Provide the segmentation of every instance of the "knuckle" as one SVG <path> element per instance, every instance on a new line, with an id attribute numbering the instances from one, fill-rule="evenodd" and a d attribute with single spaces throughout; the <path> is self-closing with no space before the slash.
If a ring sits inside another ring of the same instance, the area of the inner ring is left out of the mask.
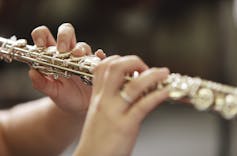
<path id="1" fill-rule="evenodd" d="M 153 67 L 149 69 L 152 73 L 155 73 L 159 71 L 159 69 L 154 67 Z"/>
<path id="2" fill-rule="evenodd" d="M 112 55 L 114 56 L 110 56 L 103 60 L 106 62 L 111 62 L 115 60 L 117 60 L 122 57 L 119 55 Z"/>
<path id="3" fill-rule="evenodd" d="M 119 65 L 121 64 L 116 61 L 112 62 L 111 61 L 108 65 L 109 69 L 113 71 L 115 71 L 119 70 L 121 65 Z"/>
<path id="4" fill-rule="evenodd" d="M 129 55 L 125 60 L 131 63 L 133 63 L 138 65 L 142 67 L 142 66 L 145 67 L 146 66 L 142 59 L 138 56 L 134 55 Z"/>
<path id="5" fill-rule="evenodd" d="M 86 50 L 86 52 L 91 53 L 92 50 L 90 46 L 85 42 L 78 42 L 77 45 L 78 46 Z"/>
<path id="6" fill-rule="evenodd" d="M 128 86 L 125 88 L 130 92 L 139 91 L 143 90 L 142 89 L 141 85 L 138 84 L 137 80 L 132 80 L 132 83 L 131 81 L 129 85 L 128 83 Z"/>
<path id="7" fill-rule="evenodd" d="M 142 61 L 141 58 L 136 55 L 130 55 L 130 58 L 133 60 L 138 61 Z"/>
<path id="8" fill-rule="evenodd" d="M 105 69 L 106 68 L 110 69 L 112 65 L 113 66 L 116 66 L 111 64 L 113 64 L 112 60 L 113 61 L 115 59 L 121 57 L 119 55 L 115 55 L 110 57 L 109 57 L 103 60 L 99 63 L 98 64 L 94 69 L 94 71 L 100 71 Z"/>
<path id="9" fill-rule="evenodd" d="M 155 68 L 151 68 L 151 70 L 150 68 L 147 74 L 149 74 L 147 75 L 158 77 L 160 74 L 159 69 Z"/>
<path id="10" fill-rule="evenodd" d="M 161 73 L 159 68 L 152 68 L 148 70 L 147 75 L 149 75 L 153 78 L 158 78 L 166 76 L 168 76 L 170 72 L 169 71 L 168 69 L 162 72 Z"/>
<path id="11" fill-rule="evenodd" d="M 103 60 L 103 62 L 111 62 L 120 58 L 122 57 L 119 55 L 112 55 L 114 56 L 110 56 Z"/>

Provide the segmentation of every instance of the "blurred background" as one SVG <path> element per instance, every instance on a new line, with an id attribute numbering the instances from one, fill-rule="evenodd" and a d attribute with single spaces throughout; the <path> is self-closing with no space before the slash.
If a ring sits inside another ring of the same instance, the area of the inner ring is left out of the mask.
<path id="1" fill-rule="evenodd" d="M 90 44 L 94 50 L 101 48 L 109 55 L 118 54 L 122 55 L 131 54 L 139 55 L 150 66 L 168 66 L 172 72 L 176 72 L 192 76 L 196 76 L 215 81 L 232 85 L 237 85 L 237 3 L 233 0 L 132 0 L 119 0 L 115 1 L 105 0 L 39 0 L 35 1 L 29 0 L 0 0 L 0 36 L 7 37 L 15 35 L 21 38 L 25 38 L 32 44 L 30 33 L 36 26 L 45 25 L 49 27 L 54 35 L 56 35 L 58 26 L 65 22 L 69 22 L 73 24 L 77 32 L 77 37 L 79 41 L 84 41 Z M 133 154 L 135 156 L 191 156 L 237 156 L 237 124 L 236 120 L 228 121 L 224 120 L 217 114 L 210 112 L 198 112 L 191 107 L 180 103 L 170 104 L 167 103 L 156 110 L 145 120 L 135 148 Z M 28 77 L 28 71 L 29 67 L 25 64 L 15 62 L 8 64 L 4 62 L 0 62 L 0 88 L 0 107 L 3 109 L 13 106 L 22 102 L 42 97 L 43 95 L 34 90 Z M 70 154 L 73 149 L 73 145 L 61 155 L 66 156 Z"/>

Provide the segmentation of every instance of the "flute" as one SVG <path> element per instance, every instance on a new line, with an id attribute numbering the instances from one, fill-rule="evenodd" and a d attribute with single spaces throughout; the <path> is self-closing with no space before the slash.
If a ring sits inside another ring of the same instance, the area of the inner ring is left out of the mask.
<path id="1" fill-rule="evenodd" d="M 94 55 L 85 56 L 79 57 L 74 57 L 70 52 L 62 53 L 58 52 L 55 46 L 45 48 L 28 45 L 26 39 L 21 39 L 17 40 L 15 36 L 10 39 L 0 37 L 0 60 L 4 60 L 9 63 L 13 60 L 26 63 L 43 74 L 49 76 L 53 76 L 55 80 L 61 77 L 69 78 L 73 75 L 77 75 L 80 76 L 84 83 L 92 86 L 93 70 L 98 64 L 101 60 L 100 58 Z M 155 89 L 159 90 L 165 87 L 169 87 L 169 98 L 172 100 L 188 99 L 189 102 L 198 110 L 203 111 L 211 109 L 219 113 L 226 119 L 233 119 L 237 114 L 237 88 L 232 86 L 222 84 L 202 79 L 198 77 L 192 77 L 175 73 L 171 73 L 166 80 L 156 85 Z M 130 76 L 126 76 L 125 78 L 128 82 L 134 78 Z"/>

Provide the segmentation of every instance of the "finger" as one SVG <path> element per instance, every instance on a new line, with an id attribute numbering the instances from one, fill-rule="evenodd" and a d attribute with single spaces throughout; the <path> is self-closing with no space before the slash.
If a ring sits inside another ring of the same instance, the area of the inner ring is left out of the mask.
<path id="1" fill-rule="evenodd" d="M 103 90 L 103 86 L 107 84 L 104 84 L 109 82 L 104 82 L 105 78 L 104 79 L 106 72 L 107 67 L 108 69 L 107 63 L 108 65 L 111 61 L 112 62 L 117 59 L 121 57 L 117 55 L 112 55 L 114 56 L 111 56 L 105 59 L 96 66 L 93 71 L 93 76 L 94 74 L 93 81 L 93 91 L 96 95 L 99 91 Z"/>
<path id="2" fill-rule="evenodd" d="M 140 76 L 132 80 L 125 85 L 123 89 L 123 92 L 129 95 L 129 101 L 134 101 L 137 99 L 144 93 L 148 90 L 150 89 L 148 88 L 154 87 L 154 85 L 168 77 L 169 71 L 167 68 L 152 68 L 143 72 L 142 72 Z"/>
<path id="3" fill-rule="evenodd" d="M 95 55 L 101 59 L 105 59 L 106 57 L 106 55 L 102 49 L 98 49 L 95 53 Z"/>
<path id="4" fill-rule="evenodd" d="M 52 46 L 56 45 L 56 42 L 54 38 L 49 29 L 45 26 L 40 26 L 36 28 L 32 31 L 31 35 L 33 39 L 35 45 L 39 47 L 45 47 Z"/>
<path id="5" fill-rule="evenodd" d="M 127 113 L 127 115 L 128 119 L 132 120 L 132 122 L 136 121 L 134 122 L 140 123 L 149 113 L 151 111 L 159 105 L 166 99 L 168 98 L 168 90 L 167 88 L 160 91 L 155 91 L 147 95 L 131 107 Z"/>
<path id="6" fill-rule="evenodd" d="M 106 92 L 115 93 L 115 94 L 119 91 L 120 91 L 122 85 L 124 84 L 125 80 L 125 76 L 136 71 L 141 72 L 147 69 L 148 69 L 148 67 L 139 57 L 135 56 L 125 56 L 127 57 L 122 57 L 118 59 L 113 61 L 112 63 L 108 64 L 109 69 L 108 70 L 109 73 L 106 79 L 107 83 L 108 82 L 113 85 L 107 85 L 106 90 Z"/>
<path id="7" fill-rule="evenodd" d="M 33 87 L 38 90 L 45 94 L 50 95 L 48 96 L 52 96 L 51 94 L 53 89 L 52 78 L 51 80 L 46 78 L 46 77 L 42 75 L 37 71 L 33 69 L 32 68 L 29 72 L 29 77 L 31 78 Z"/>
<path id="8" fill-rule="evenodd" d="M 63 24 L 58 28 L 57 41 L 57 49 L 59 52 L 63 52 L 70 51 L 75 47 L 76 43 L 76 39 L 74 27 L 70 24 L 69 23 L 65 23 Z"/>
<path id="9" fill-rule="evenodd" d="M 91 47 L 86 43 L 84 42 L 79 42 L 79 44 L 78 42 L 74 48 L 73 47 L 72 53 L 74 56 L 79 57 L 86 55 L 91 55 L 92 53 Z"/>

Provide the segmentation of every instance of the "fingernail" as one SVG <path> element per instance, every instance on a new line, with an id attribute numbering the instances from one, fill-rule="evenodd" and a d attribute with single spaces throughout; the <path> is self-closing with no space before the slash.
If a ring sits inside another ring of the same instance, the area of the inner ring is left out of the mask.
<path id="1" fill-rule="evenodd" d="M 102 49 L 98 49 L 98 53 L 99 51 L 102 55 L 106 56 L 106 55 Z"/>
<path id="2" fill-rule="evenodd" d="M 78 44 L 77 47 L 79 50 L 81 54 L 85 55 L 86 53 L 86 49 L 85 48 L 82 44 Z"/>
<path id="3" fill-rule="evenodd" d="M 81 57 L 81 56 L 85 55 L 84 52 L 83 50 L 82 52 L 82 49 L 78 44 L 73 48 L 72 53 L 73 55 L 77 57 Z"/>
<path id="4" fill-rule="evenodd" d="M 102 49 L 98 49 L 96 52 L 104 53 Z"/>
<path id="5" fill-rule="evenodd" d="M 84 52 L 79 49 L 74 49 L 72 52 L 73 55 L 77 57 L 80 57 L 86 55 L 83 53 Z"/>
<path id="6" fill-rule="evenodd" d="M 67 50 L 67 45 L 63 42 L 59 44 L 58 45 L 58 51 L 61 52 L 66 52 Z"/>
<path id="7" fill-rule="evenodd" d="M 106 55 L 103 51 L 102 49 L 98 49 L 95 53 L 96 56 L 100 57 L 100 59 L 104 59 L 106 56 Z"/>
<path id="8" fill-rule="evenodd" d="M 36 45 L 39 47 L 44 47 L 45 45 L 44 40 L 42 38 L 38 38 L 36 41 Z"/>

